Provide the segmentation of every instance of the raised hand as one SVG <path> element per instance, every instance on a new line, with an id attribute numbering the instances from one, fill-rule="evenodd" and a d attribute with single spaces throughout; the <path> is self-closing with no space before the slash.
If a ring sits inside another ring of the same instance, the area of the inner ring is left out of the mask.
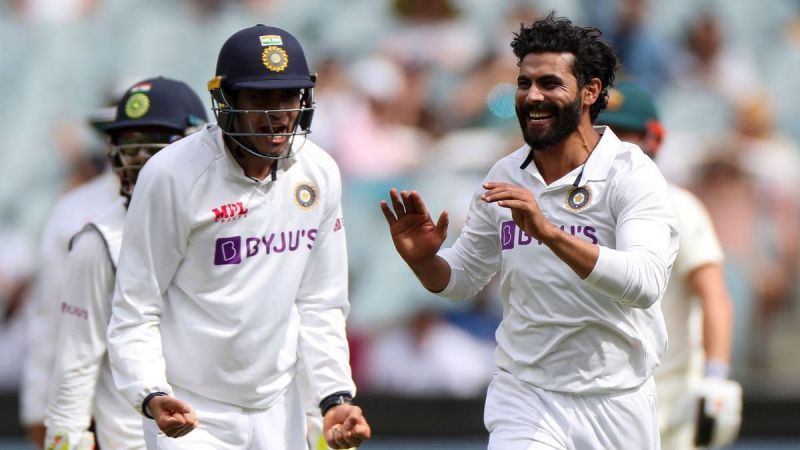
<path id="1" fill-rule="evenodd" d="M 381 201 L 381 209 L 387 221 L 395 247 L 402 258 L 411 266 L 429 260 L 435 256 L 447 236 L 448 216 L 446 211 L 442 212 L 436 223 L 434 223 L 420 195 L 415 191 L 405 191 L 399 192 L 394 187 L 390 190 L 391 208 L 386 201 Z"/>
<path id="2" fill-rule="evenodd" d="M 329 447 L 336 449 L 348 449 L 354 447 L 358 447 L 364 441 L 370 438 L 371 434 L 371 429 L 365 418 L 361 409 L 357 406 L 349 404 L 342 404 L 332 407 L 325 415 L 323 425 L 323 433 Z"/>
<path id="3" fill-rule="evenodd" d="M 166 435 L 170 437 L 177 438 L 186 435 L 198 426 L 199 421 L 191 406 L 187 403 L 170 396 L 159 396 L 151 399 L 148 405 L 148 409 L 159 428 Z"/>

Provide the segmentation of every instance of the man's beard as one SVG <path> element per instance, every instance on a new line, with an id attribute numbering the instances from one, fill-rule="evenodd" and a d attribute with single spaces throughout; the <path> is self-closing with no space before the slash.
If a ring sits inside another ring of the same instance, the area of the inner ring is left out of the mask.
<path id="1" fill-rule="evenodd" d="M 551 104 L 541 104 L 535 107 L 529 107 L 522 110 L 518 107 L 516 109 L 517 116 L 520 124 L 524 140 L 533 150 L 541 150 L 552 146 L 562 141 L 576 130 L 580 121 L 582 110 L 582 103 L 580 95 L 578 93 L 573 103 L 562 108 L 559 108 Z M 531 133 L 528 127 L 528 118 L 530 110 L 547 111 L 553 111 L 555 108 L 555 123 L 548 131 L 544 131 Z"/>

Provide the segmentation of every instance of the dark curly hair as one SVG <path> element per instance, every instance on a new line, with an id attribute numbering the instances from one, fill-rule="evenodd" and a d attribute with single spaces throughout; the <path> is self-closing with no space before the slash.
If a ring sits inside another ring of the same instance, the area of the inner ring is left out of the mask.
<path id="1" fill-rule="evenodd" d="M 608 88 L 613 86 L 615 72 L 618 65 L 618 60 L 613 50 L 607 43 L 600 39 L 602 33 L 597 28 L 575 26 L 568 18 L 558 17 L 552 12 L 546 17 L 536 21 L 529 27 L 521 24 L 519 33 L 515 33 L 511 46 L 520 66 L 526 54 L 551 52 L 560 53 L 571 53 L 574 57 L 572 71 L 578 82 L 578 88 L 584 87 L 592 78 L 598 78 L 602 84 L 602 90 L 596 101 L 590 108 L 590 117 L 593 123 L 600 111 L 606 108 L 608 101 Z"/>

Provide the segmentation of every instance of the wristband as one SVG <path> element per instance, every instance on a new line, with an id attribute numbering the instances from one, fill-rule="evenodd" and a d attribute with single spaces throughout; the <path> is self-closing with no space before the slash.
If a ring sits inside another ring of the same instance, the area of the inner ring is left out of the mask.
<path id="1" fill-rule="evenodd" d="M 168 393 L 158 391 L 151 393 L 145 397 L 142 403 L 141 407 L 142 413 L 146 418 L 155 420 L 154 418 L 149 412 L 147 407 L 149 402 L 155 397 L 162 396 L 168 396 Z"/>
<path id="2" fill-rule="evenodd" d="M 343 404 L 353 404 L 353 397 L 351 393 L 347 391 L 341 391 L 333 394 L 329 395 L 322 400 L 319 405 L 322 417 L 324 417 L 327 411 L 333 407 Z"/>
<path id="3" fill-rule="evenodd" d="M 730 367 L 726 362 L 716 359 L 710 359 L 705 362 L 704 374 L 706 378 L 725 379 L 729 378 Z"/>

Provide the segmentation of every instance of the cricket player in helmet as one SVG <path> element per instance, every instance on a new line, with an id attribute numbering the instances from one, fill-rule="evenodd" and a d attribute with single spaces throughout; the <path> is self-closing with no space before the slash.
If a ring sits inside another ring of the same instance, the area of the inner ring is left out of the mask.
<path id="1" fill-rule="evenodd" d="M 114 386 L 108 360 L 106 331 L 111 312 L 111 304 L 127 206 L 133 193 L 139 170 L 152 155 L 195 130 L 206 120 L 205 109 L 197 94 L 183 82 L 159 77 L 137 82 L 127 90 L 117 105 L 116 119 L 101 128 L 109 136 L 111 164 L 120 179 L 121 197 L 105 211 L 90 221 L 70 242 L 70 252 L 67 258 L 67 279 L 61 305 L 61 319 L 56 342 L 56 361 L 45 418 L 47 450 L 88 450 L 94 448 L 94 436 L 87 430 L 94 416 L 97 440 L 101 448 L 109 450 L 137 450 L 145 447 L 141 418 Z"/>
<path id="2" fill-rule="evenodd" d="M 212 109 L 225 136 L 236 152 L 244 152 L 255 157 L 272 160 L 290 157 L 301 148 L 309 132 L 314 110 L 313 92 L 316 76 L 310 73 L 302 48 L 294 36 L 280 29 L 263 26 L 243 30 L 233 36 L 222 46 L 217 63 L 216 75 L 208 84 L 212 97 Z M 253 35 L 253 39 L 247 39 L 247 35 Z"/>
<path id="3" fill-rule="evenodd" d="M 221 47 L 215 77 L 208 83 L 218 124 L 208 126 L 154 156 L 141 171 L 130 206 L 109 327 L 109 352 L 115 383 L 131 405 L 144 415 L 144 433 L 148 448 L 177 450 L 203 448 L 242 450 L 306 448 L 305 417 L 296 379 L 308 374 L 309 394 L 324 420 L 323 429 L 328 446 L 349 449 L 370 437 L 370 428 L 360 408 L 352 404 L 356 392 L 350 369 L 345 320 L 349 311 L 345 232 L 341 206 L 341 176 L 334 160 L 309 139 L 314 81 L 299 43 L 290 33 L 275 27 L 258 25 L 235 32 Z"/>
<path id="4" fill-rule="evenodd" d="M 109 159 L 113 170 L 120 176 L 122 195 L 130 199 L 139 171 L 150 157 L 165 146 L 200 128 L 207 120 L 205 107 L 195 92 L 183 82 L 160 77 L 137 83 L 127 90 L 117 107 L 116 120 L 101 128 L 108 136 L 110 141 Z"/>

